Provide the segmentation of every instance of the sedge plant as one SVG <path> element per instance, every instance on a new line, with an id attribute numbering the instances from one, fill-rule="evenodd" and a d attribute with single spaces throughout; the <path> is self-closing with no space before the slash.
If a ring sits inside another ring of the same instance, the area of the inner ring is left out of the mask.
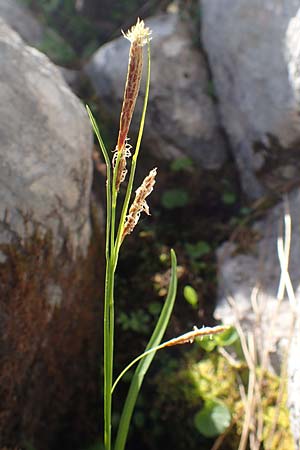
<path id="1" fill-rule="evenodd" d="M 126 443 L 131 419 L 137 398 L 145 375 L 154 357 L 156 351 L 168 346 L 182 344 L 193 341 L 195 337 L 218 333 L 224 331 L 224 327 L 204 328 L 200 329 L 196 328 L 192 331 L 181 336 L 161 344 L 162 339 L 169 321 L 175 300 L 177 287 L 176 264 L 176 253 L 171 249 L 171 272 L 167 296 L 154 330 L 144 353 L 133 360 L 114 381 L 113 379 L 115 310 L 114 297 L 115 276 L 121 247 L 127 235 L 133 232 L 142 212 L 150 215 L 149 208 L 146 199 L 151 193 L 155 183 L 157 168 L 153 168 L 135 192 L 135 197 L 130 205 L 139 152 L 143 133 L 149 94 L 150 78 L 150 40 L 151 32 L 139 18 L 136 24 L 123 36 L 130 41 L 128 69 L 120 120 L 117 144 L 112 158 L 110 158 L 95 120 L 88 106 L 87 110 L 104 158 L 106 166 L 106 238 L 105 253 L 106 259 L 103 330 L 104 334 L 104 403 L 103 407 L 104 425 L 104 450 L 124 450 Z M 139 363 L 135 370 L 123 408 L 114 443 L 112 443 L 112 396 L 118 383 L 124 374 L 136 363 Z M 143 62 L 143 46 L 147 46 L 147 74 L 144 101 L 138 134 L 134 152 L 128 142 L 128 134 L 139 91 L 142 74 Z M 126 180 L 128 162 L 130 163 L 129 176 L 124 197 L 119 196 L 120 185 Z"/>

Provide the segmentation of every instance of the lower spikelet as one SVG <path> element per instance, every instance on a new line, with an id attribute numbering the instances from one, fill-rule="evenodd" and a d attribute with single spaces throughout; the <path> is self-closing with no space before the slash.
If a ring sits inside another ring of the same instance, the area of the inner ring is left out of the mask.
<path id="1" fill-rule="evenodd" d="M 126 219 L 122 236 L 122 242 L 126 235 L 130 234 L 133 230 L 138 222 L 141 213 L 144 212 L 150 216 L 149 207 L 146 201 L 146 197 L 149 196 L 153 189 L 155 183 L 155 179 L 157 172 L 157 168 L 153 168 L 150 172 L 141 185 L 136 191 L 135 198 L 130 208 Z"/>
<path id="2" fill-rule="evenodd" d="M 207 327 L 203 327 L 199 329 L 195 326 L 193 327 L 193 331 L 189 332 L 186 333 L 178 337 L 172 339 L 168 341 L 163 344 L 163 347 L 167 347 L 186 344 L 189 343 L 193 343 L 196 337 L 202 338 L 206 336 L 210 336 L 227 331 L 229 327 L 225 325 L 219 325 L 221 326 Z"/>
<path id="3" fill-rule="evenodd" d="M 119 191 L 120 185 L 125 179 L 127 173 L 126 162 L 126 158 L 128 158 L 132 155 L 130 151 L 132 147 L 127 141 L 123 147 L 117 170 L 116 181 L 116 190 Z M 117 159 L 118 155 L 118 149 L 116 148 L 114 153 L 113 160 L 113 168 L 115 169 Z"/>

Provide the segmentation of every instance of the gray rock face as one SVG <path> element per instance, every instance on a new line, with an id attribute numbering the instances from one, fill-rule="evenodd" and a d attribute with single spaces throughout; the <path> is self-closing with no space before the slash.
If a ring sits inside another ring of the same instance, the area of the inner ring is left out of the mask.
<path id="1" fill-rule="evenodd" d="M 26 440 L 35 448 L 51 448 L 56 446 L 55 440 L 65 426 L 70 429 L 67 447 L 73 448 L 72 437 L 89 433 L 93 417 L 83 421 L 93 408 L 83 398 L 97 398 L 98 386 L 97 363 L 99 342 L 97 306 L 99 302 L 99 273 L 92 273 L 98 265 L 98 246 L 102 246 L 101 237 L 90 240 L 90 196 L 92 172 L 92 132 L 85 109 L 67 86 L 59 70 L 40 52 L 25 45 L 21 38 L 1 20 L 0 25 L 0 292 L 0 448 L 21 448 Z M 73 404 L 73 399 L 81 397 L 80 408 Z M 87 385 L 92 391 L 86 396 Z"/>
<path id="2" fill-rule="evenodd" d="M 245 191 L 252 198 L 258 197 L 266 188 L 276 189 L 281 185 L 294 179 L 299 172 L 300 160 L 298 151 L 300 136 L 300 9 L 298 0 L 280 0 L 275 2 L 271 0 L 221 0 L 217 1 L 201 0 L 202 38 L 209 60 L 217 96 L 219 101 L 223 124 L 229 135 Z"/>
<path id="3" fill-rule="evenodd" d="M 58 251 L 66 240 L 74 252 L 86 253 L 90 235 L 89 212 L 89 201 L 92 172 L 91 154 L 92 148 L 92 134 L 84 108 L 68 88 L 60 73 L 46 57 L 36 50 L 26 46 L 17 34 L 1 21 L 0 30 L 0 58 L 1 62 L 0 81 L 0 150 L 1 154 L 0 177 L 1 202 L 0 207 L 0 243 L 5 244 L 23 240 L 31 236 L 37 226 L 40 233 L 52 232 L 52 242 Z"/>
<path id="4" fill-rule="evenodd" d="M 238 252 L 238 244 L 225 242 L 218 252 L 219 286 L 219 300 L 215 312 L 215 317 L 225 323 L 235 325 L 238 317 L 245 332 L 250 331 L 255 334 L 259 352 L 261 356 L 266 346 L 270 349 L 269 365 L 279 374 L 283 357 L 286 353 L 290 340 L 292 344 L 289 353 L 288 381 L 289 385 L 289 406 L 292 429 L 296 441 L 299 442 L 300 402 L 299 404 L 300 380 L 299 347 L 300 337 L 300 328 L 299 324 L 300 314 L 299 308 L 293 310 L 285 292 L 285 296 L 279 307 L 278 296 L 281 270 L 277 252 L 277 239 L 281 233 L 280 229 L 283 225 L 284 208 L 283 204 L 279 204 L 267 213 L 265 218 L 255 224 L 252 230 L 247 230 L 247 236 L 252 235 L 253 239 L 248 244 L 248 249 L 246 253 Z M 299 262 L 300 254 L 300 240 L 299 236 L 300 218 L 299 204 L 300 200 L 300 189 L 289 195 L 288 200 L 292 225 L 290 256 L 288 270 L 295 294 L 296 301 L 299 306 L 300 298 Z M 236 307 L 232 308 L 227 299 L 234 298 Z M 297 320 L 295 329 L 293 325 L 294 318 Z"/>
<path id="5" fill-rule="evenodd" d="M 209 84 L 206 65 L 203 56 L 198 49 L 193 48 L 190 35 L 176 14 L 165 14 L 145 22 L 153 30 L 153 38 L 151 42 L 151 76 L 150 99 L 144 136 L 144 144 L 157 159 L 168 159 L 189 156 L 206 169 L 220 169 L 226 158 L 225 146 L 219 132 L 215 108 L 211 98 L 208 94 Z M 112 114 L 117 128 L 118 124 L 118 118 L 121 106 L 128 61 L 129 42 L 122 37 L 105 45 L 99 49 L 85 68 L 86 72 L 95 88 L 100 100 Z M 132 139 L 137 130 L 138 120 L 141 115 L 137 112 L 130 135 Z M 137 109 L 141 111 L 141 101 Z"/>
<path id="6" fill-rule="evenodd" d="M 254 225 L 252 229 L 246 232 L 249 239 L 247 252 L 240 252 L 238 243 L 229 242 L 222 245 L 218 252 L 219 286 L 219 301 L 215 313 L 216 318 L 234 323 L 236 319 L 232 309 L 229 305 L 227 299 L 229 295 L 234 298 L 239 312 L 239 316 L 244 325 L 245 329 L 254 330 L 255 316 L 251 302 L 251 295 L 253 295 L 253 289 L 258 288 L 258 300 L 261 309 L 263 325 L 267 333 L 270 327 L 270 322 L 278 303 L 277 298 L 281 271 L 277 251 L 277 241 L 284 213 L 283 205 L 281 203 L 268 213 L 267 217 Z M 289 272 L 295 291 L 300 295 L 299 289 L 300 284 L 298 269 L 299 265 L 300 243 L 298 232 L 300 221 L 299 203 L 300 199 L 300 191 L 296 191 L 289 199 L 292 221 L 292 242 L 289 267 Z M 280 308 L 277 325 L 274 329 L 274 342 L 287 337 L 290 329 L 291 309 L 286 298 Z M 244 235 L 239 239 L 245 239 Z"/>
<path id="7" fill-rule="evenodd" d="M 33 46 L 36 46 L 41 43 L 44 33 L 43 27 L 39 23 L 25 7 L 16 0 L 0 0 L 0 17 L 24 39 L 28 43 Z"/>

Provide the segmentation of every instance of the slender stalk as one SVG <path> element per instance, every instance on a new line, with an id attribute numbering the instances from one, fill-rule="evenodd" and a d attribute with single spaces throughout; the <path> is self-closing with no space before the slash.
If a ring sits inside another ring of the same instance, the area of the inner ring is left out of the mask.
<path id="1" fill-rule="evenodd" d="M 114 391 L 118 383 L 128 370 L 140 360 L 151 353 L 168 347 L 185 344 L 192 344 L 197 336 L 198 337 L 211 336 L 225 331 L 229 328 L 225 326 L 216 326 L 212 328 L 210 327 L 204 327 L 200 329 L 194 327 L 193 331 L 183 334 L 177 337 L 164 342 L 157 346 L 152 348 L 150 348 L 143 353 L 138 356 L 126 366 L 124 370 L 120 374 L 115 381 L 112 387 L 112 392 Z"/>
<path id="2" fill-rule="evenodd" d="M 112 378 L 111 371 L 112 371 L 111 364 L 110 333 L 110 298 L 112 294 L 112 288 L 113 278 L 112 273 L 110 269 L 110 263 L 108 263 L 107 270 L 107 276 L 105 293 L 104 308 L 104 444 L 106 450 L 111 450 L 111 382 Z"/>
<path id="3" fill-rule="evenodd" d="M 112 375 L 113 366 L 112 365 L 112 349 L 111 340 L 114 338 L 111 335 L 111 320 L 112 316 L 111 311 L 111 304 L 113 304 L 113 288 L 114 284 L 113 273 L 111 269 L 110 241 L 111 229 L 112 207 L 111 163 L 106 148 L 95 120 L 89 107 L 86 106 L 89 117 L 98 141 L 106 164 L 107 173 L 106 186 L 106 246 L 105 250 L 106 262 L 105 288 L 104 303 L 104 345 L 103 349 L 104 357 L 104 440 L 106 450 L 111 450 L 111 397 Z"/>
<path id="4" fill-rule="evenodd" d="M 114 350 L 114 283 L 116 263 L 115 262 L 116 255 L 114 250 L 115 228 L 117 197 L 116 181 L 121 154 L 119 151 L 113 172 L 112 189 L 110 214 L 111 212 L 110 227 L 110 234 L 107 232 L 108 238 L 109 258 L 106 270 L 107 270 L 107 281 L 104 314 L 104 359 L 105 363 L 104 374 L 104 408 L 105 450 L 111 450 L 111 427 L 112 405 L 112 392 L 113 372 Z"/>

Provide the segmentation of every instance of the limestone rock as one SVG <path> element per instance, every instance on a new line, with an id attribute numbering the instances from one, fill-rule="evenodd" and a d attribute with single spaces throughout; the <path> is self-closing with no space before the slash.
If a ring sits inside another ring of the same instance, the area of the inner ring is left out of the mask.
<path id="1" fill-rule="evenodd" d="M 299 449 L 299 431 L 300 409 L 299 399 L 300 381 L 299 351 L 300 331 L 300 320 L 299 305 L 297 309 L 288 301 L 286 290 L 283 302 L 279 303 L 277 295 L 279 291 L 281 271 L 277 251 L 277 242 L 278 236 L 282 235 L 283 219 L 287 207 L 281 203 L 268 212 L 266 217 L 242 234 L 236 242 L 228 242 L 222 245 L 218 252 L 219 292 L 219 300 L 214 314 L 217 319 L 227 324 L 236 325 L 238 318 L 244 331 L 249 331 L 255 334 L 259 352 L 261 357 L 267 345 L 270 350 L 270 357 L 268 367 L 279 373 L 283 360 L 289 348 L 289 364 L 288 373 L 289 395 L 289 408 L 291 416 L 292 430 Z M 295 294 L 295 299 L 298 305 L 300 301 L 299 260 L 300 256 L 300 240 L 299 236 L 300 218 L 299 204 L 300 200 L 300 189 L 288 195 L 288 203 L 292 226 L 290 253 L 288 271 Z M 247 244 L 247 251 L 240 251 L 240 246 Z M 234 308 L 228 303 L 234 299 Z"/>
<path id="2" fill-rule="evenodd" d="M 92 176 L 92 132 L 83 106 L 70 90 L 56 67 L 40 52 L 25 45 L 21 38 L 1 20 L 0 25 L 0 162 L 0 368 L 0 447 L 19 448 L 30 445 L 35 448 L 76 448 L 86 441 L 87 429 L 90 440 L 97 425 L 93 425 L 93 403 L 97 398 L 98 363 L 99 355 L 98 316 L 99 283 L 97 243 L 91 244 L 90 195 Z"/>
<path id="3" fill-rule="evenodd" d="M 234 297 L 240 318 L 247 330 L 253 329 L 255 319 L 251 299 L 253 289 L 257 288 L 263 323 L 267 332 L 277 304 L 277 295 L 280 278 L 280 265 L 277 252 L 277 240 L 283 225 L 284 207 L 281 203 L 267 213 L 266 217 L 242 234 L 237 236 L 236 242 L 228 242 L 222 245 L 218 252 L 219 294 L 219 301 L 215 313 L 215 317 L 232 323 L 236 321 L 235 315 L 227 300 L 228 296 Z M 289 205 L 292 222 L 292 231 L 289 270 L 290 277 L 296 294 L 300 296 L 298 266 L 300 251 L 300 240 L 298 234 L 300 223 L 300 213 L 299 208 L 300 190 L 289 195 Z M 285 297 L 279 313 L 277 326 L 274 327 L 275 342 L 288 336 L 291 309 Z M 247 246 L 247 250 L 240 252 L 240 245 Z M 246 243 L 242 241 L 247 239 Z"/>
<path id="4" fill-rule="evenodd" d="M 0 182 L 1 199 L 0 214 L 0 242 L 4 244 L 11 243 L 15 240 L 23 240 L 33 234 L 33 223 L 38 226 L 40 234 L 51 231 L 54 248 L 59 251 L 66 240 L 74 253 L 78 252 L 86 253 L 90 237 L 89 208 L 89 199 L 92 175 L 91 151 L 92 143 L 92 134 L 84 108 L 68 88 L 59 71 L 44 55 L 32 48 L 25 46 L 19 36 L 11 30 L 2 21 L 0 32 L 1 83 L 0 126 L 1 153 Z"/>
<path id="5" fill-rule="evenodd" d="M 213 102 L 208 93 L 209 87 L 209 79 L 204 58 L 199 49 L 194 48 L 189 34 L 184 23 L 178 18 L 177 14 L 164 14 L 146 21 L 146 25 L 152 29 L 153 38 L 151 42 L 151 77 L 150 98 L 143 141 L 143 145 L 157 158 L 166 160 L 184 156 L 189 156 L 205 169 L 220 169 L 226 158 L 225 146 L 218 128 L 218 120 Z M 118 118 L 121 107 L 127 66 L 129 46 L 129 42 L 122 37 L 101 47 L 94 55 L 85 70 L 95 88 L 102 105 L 109 111 L 118 127 Z M 137 130 L 141 107 L 141 100 L 137 107 L 139 111 L 135 116 L 130 136 L 134 140 Z"/>
<path id="6" fill-rule="evenodd" d="M 300 133 L 300 9 L 298 0 L 280 0 L 275 2 L 271 0 L 221 0 L 217 1 L 201 0 L 202 34 L 202 41 L 208 56 L 216 93 L 219 103 L 223 124 L 229 136 L 245 192 L 252 198 L 258 197 L 267 189 L 276 190 L 284 184 L 293 181 L 298 176 L 300 165 L 299 151 Z"/>

